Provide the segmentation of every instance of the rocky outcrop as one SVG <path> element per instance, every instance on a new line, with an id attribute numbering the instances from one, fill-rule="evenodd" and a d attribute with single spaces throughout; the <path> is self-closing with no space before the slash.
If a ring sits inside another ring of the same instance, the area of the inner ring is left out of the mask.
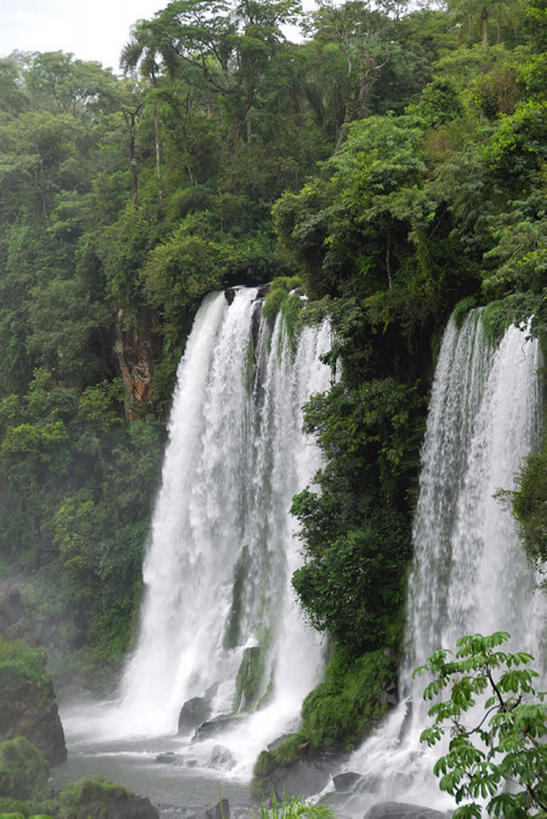
<path id="1" fill-rule="evenodd" d="M 82 779 L 64 789 L 61 793 L 61 808 L 59 814 L 60 819 L 102 819 L 159 819 L 159 812 L 152 804 L 148 798 L 137 796 L 124 788 L 111 782 L 103 777 L 98 777 L 90 779 Z"/>
<path id="2" fill-rule="evenodd" d="M 446 819 L 451 816 L 451 812 L 442 812 L 424 807 L 410 804 L 393 802 L 385 802 L 372 806 L 365 815 L 364 819 Z"/>
<path id="3" fill-rule="evenodd" d="M 197 729 L 192 737 L 192 741 L 201 741 L 209 739 L 227 728 L 235 726 L 244 716 L 240 714 L 223 714 L 201 724 Z"/>
<path id="4" fill-rule="evenodd" d="M 206 808 L 204 812 L 199 814 L 194 814 L 188 817 L 188 819 L 230 819 L 230 807 L 228 799 L 223 799 L 219 802 Z"/>
<path id="5" fill-rule="evenodd" d="M 20 735 L 24 736 L 40 750 L 50 764 L 61 764 L 67 757 L 63 730 L 59 715 L 52 681 L 46 669 L 45 653 L 41 650 L 31 649 L 21 645 L 0 640 L 0 739 L 7 740 Z"/>
<path id="6" fill-rule="evenodd" d="M 274 793 L 278 799 L 296 796 L 307 797 L 317 793 L 325 788 L 331 779 L 331 773 L 335 764 L 335 756 L 327 752 L 321 752 L 310 749 L 306 742 L 298 750 L 298 757 L 285 760 L 278 758 L 276 752 L 262 752 L 259 756 L 255 767 L 254 778 L 251 784 L 251 790 L 254 796 L 260 799 L 267 798 Z"/>
<path id="7" fill-rule="evenodd" d="M 333 776 L 333 782 L 335 790 L 343 793 L 352 792 L 356 785 L 364 779 L 359 773 L 348 771 Z"/>
<path id="8" fill-rule="evenodd" d="M 318 755 L 314 757 L 302 758 L 292 763 L 280 766 L 270 773 L 269 782 L 278 799 L 285 797 L 301 796 L 308 797 L 321 791 L 329 782 L 331 777 L 332 761 L 328 758 Z"/>
<path id="9" fill-rule="evenodd" d="M 116 314 L 115 323 L 115 331 L 116 335 L 114 350 L 118 363 L 119 370 L 127 392 L 136 403 L 143 403 L 147 400 L 153 369 L 153 359 L 150 341 L 138 335 L 132 330 L 125 328 L 125 318 L 124 311 L 120 308 Z M 129 408 L 126 413 L 132 414 Z"/>
<path id="10" fill-rule="evenodd" d="M 184 734 L 196 728 L 207 720 L 211 713 L 211 709 L 204 697 L 194 697 L 184 703 L 179 714 L 178 727 L 178 734 Z"/>

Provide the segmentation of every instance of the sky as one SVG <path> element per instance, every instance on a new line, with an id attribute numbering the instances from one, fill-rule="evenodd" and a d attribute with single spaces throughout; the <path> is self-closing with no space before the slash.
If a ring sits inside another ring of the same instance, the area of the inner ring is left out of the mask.
<path id="1" fill-rule="evenodd" d="M 5 57 L 14 50 L 25 51 L 62 51 L 74 54 L 77 59 L 95 60 L 119 73 L 119 59 L 122 48 L 129 39 L 131 25 L 139 19 L 149 19 L 168 4 L 168 0 L 0 0 L 0 57 Z M 308 8 L 313 6 L 312 0 L 306 0 L 304 6 Z"/>
<path id="2" fill-rule="evenodd" d="M 25 51 L 51 51 L 60 50 L 74 54 L 77 59 L 95 60 L 119 73 L 119 57 L 122 49 L 129 38 L 130 26 L 140 18 L 148 19 L 167 5 L 168 0 L 0 0 L 0 56 L 5 57 L 14 50 Z"/>

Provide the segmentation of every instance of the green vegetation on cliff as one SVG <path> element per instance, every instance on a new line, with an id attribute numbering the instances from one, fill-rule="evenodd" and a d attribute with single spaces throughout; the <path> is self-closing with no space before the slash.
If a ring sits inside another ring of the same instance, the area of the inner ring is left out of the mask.
<path id="1" fill-rule="evenodd" d="M 54 765 L 66 761 L 66 752 L 63 729 L 60 720 L 52 680 L 46 668 L 46 657 L 43 649 L 32 649 L 19 642 L 6 641 L 0 636 L 0 740 L 15 741 L 22 737 L 35 745 L 48 761 Z"/>

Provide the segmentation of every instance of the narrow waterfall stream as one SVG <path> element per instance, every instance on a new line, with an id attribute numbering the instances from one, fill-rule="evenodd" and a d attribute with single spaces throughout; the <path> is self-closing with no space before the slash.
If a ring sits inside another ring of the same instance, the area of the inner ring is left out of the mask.
<path id="1" fill-rule="evenodd" d="M 319 449 L 302 432 L 302 406 L 311 394 L 328 388 L 331 370 L 319 359 L 331 346 L 329 323 L 304 328 L 294 337 L 279 315 L 274 326 L 263 318 L 256 288 L 237 288 L 230 305 L 224 293 L 210 294 L 200 307 L 180 365 L 169 426 L 169 438 L 144 569 L 145 592 L 138 643 L 125 672 L 118 702 L 62 713 L 71 757 L 94 755 L 105 763 L 99 772 L 136 787 L 127 765 L 110 769 L 116 760 L 134 758 L 150 768 L 135 775 L 143 793 L 143 776 L 173 776 L 173 766 L 153 765 L 158 750 L 177 753 L 177 779 L 194 783 L 189 790 L 174 794 L 168 785 L 158 786 L 165 802 L 191 805 L 204 796 L 195 781 L 210 778 L 214 800 L 219 776 L 230 782 L 248 783 L 256 756 L 268 743 L 297 725 L 302 700 L 320 679 L 323 667 L 319 635 L 306 625 L 294 598 L 289 580 L 299 561 L 296 523 L 289 514 L 292 497 L 310 481 L 320 462 Z M 220 715 L 232 715 L 226 721 L 196 738 L 192 727 L 176 736 L 181 705 L 197 697 L 211 721 Z M 229 784 L 222 793 L 230 796 Z"/>
<path id="2" fill-rule="evenodd" d="M 452 318 L 446 329 L 436 369 L 423 448 L 419 496 L 413 533 L 415 554 L 409 585 L 405 647 L 399 682 L 401 704 L 348 761 L 345 768 L 362 774 L 360 791 L 344 809 L 357 815 L 376 802 L 395 800 L 444 809 L 455 807 L 440 791 L 431 770 L 440 750 L 420 746 L 419 734 L 430 721 L 427 713 L 431 704 L 423 701 L 424 678 L 412 679 L 412 668 L 423 663 L 432 651 L 442 646 L 454 649 L 457 638 L 465 634 L 507 630 L 512 636 L 511 647 L 530 651 L 536 658 L 535 668 L 542 670 L 542 632 L 545 608 L 541 593 L 535 590 L 536 577 L 527 562 L 511 514 L 495 495 L 499 489 L 512 490 L 523 459 L 539 443 L 541 398 L 538 372 L 540 357 L 538 341 L 527 340 L 525 329 L 509 328 L 497 348 L 488 343 L 479 311 L 472 311 L 458 330 Z"/>

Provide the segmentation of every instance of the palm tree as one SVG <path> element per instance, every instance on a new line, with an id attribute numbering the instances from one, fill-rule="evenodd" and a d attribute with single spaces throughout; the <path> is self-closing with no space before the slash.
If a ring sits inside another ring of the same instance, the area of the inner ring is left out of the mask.
<path id="1" fill-rule="evenodd" d="M 481 23 L 481 37 L 483 46 L 488 46 L 488 27 L 489 21 L 495 22 L 497 33 L 497 43 L 503 42 L 502 25 L 514 25 L 521 10 L 521 0 L 449 0 L 448 9 L 452 14 L 456 22 L 460 23 L 470 31 L 480 19 Z"/>
<path id="2" fill-rule="evenodd" d="M 160 47 L 155 41 L 153 27 L 146 20 L 140 20 L 133 26 L 130 39 L 123 49 L 120 62 L 122 68 L 125 72 L 136 69 L 140 65 L 140 73 L 149 80 L 155 92 L 157 88 L 157 77 L 158 67 L 157 58 L 160 53 Z M 159 201 L 163 198 L 161 171 L 161 148 L 158 113 L 157 94 L 154 94 L 154 108 L 153 113 L 154 121 L 156 168 Z"/>

